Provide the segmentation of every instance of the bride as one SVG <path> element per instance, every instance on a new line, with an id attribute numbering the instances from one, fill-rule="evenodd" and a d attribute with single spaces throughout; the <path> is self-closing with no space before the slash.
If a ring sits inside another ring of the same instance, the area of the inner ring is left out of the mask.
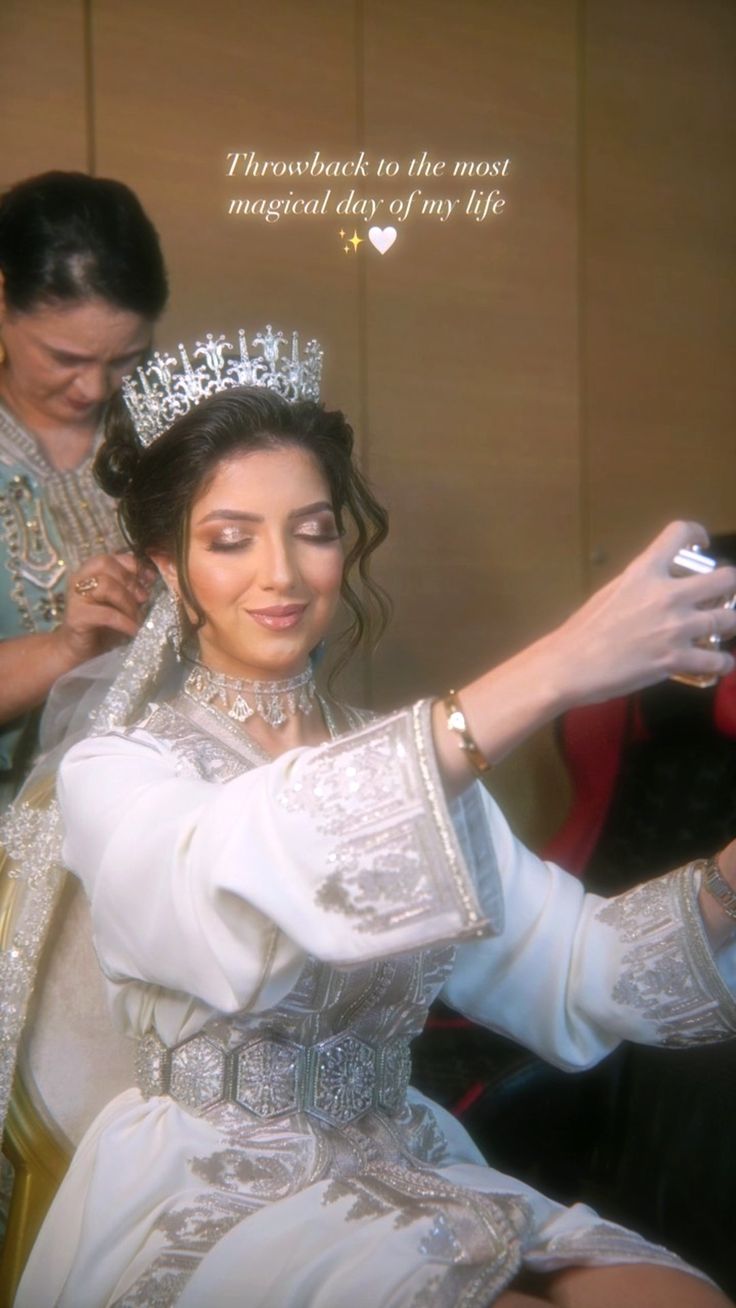
<path id="1" fill-rule="evenodd" d="M 567 1209 L 486 1164 L 458 1122 L 410 1087 L 410 1045 L 436 995 L 567 1069 L 583 1068 L 604 1057 L 623 1037 L 662 1045 L 724 1039 L 736 1030 L 736 1004 L 725 983 L 736 917 L 736 847 L 605 902 L 523 848 L 476 777 L 543 723 L 573 704 L 625 693 L 674 673 L 724 675 L 734 664 L 715 639 L 736 631 L 736 618 L 717 601 L 736 586 L 734 569 L 675 580 L 669 566 L 680 546 L 708 543 L 701 527 L 676 523 L 560 628 L 459 691 L 374 720 L 337 702 L 314 685 L 314 654 L 331 632 L 341 601 L 351 614 L 347 653 L 382 606 L 366 570 L 371 552 L 386 533 L 386 516 L 352 462 L 352 433 L 343 416 L 316 403 L 319 351 L 281 358 L 282 339 L 267 329 L 256 361 L 209 336 L 198 367 L 158 357 L 125 391 L 135 427 L 118 414 L 97 462 L 101 484 L 120 499 L 122 522 L 137 556 L 154 560 L 166 587 L 82 739 L 65 751 L 57 776 L 65 863 L 84 883 L 114 1022 L 137 1043 L 138 1084 L 113 1100 L 90 1127 L 52 1206 L 20 1285 L 17 1308 L 202 1308 L 209 1304 L 273 1308 L 514 1308 L 547 1302 L 573 1308 L 717 1308 L 728 1300 L 678 1257 L 576 1205 Z M 350 582 L 355 568 L 366 584 L 360 596 Z"/>

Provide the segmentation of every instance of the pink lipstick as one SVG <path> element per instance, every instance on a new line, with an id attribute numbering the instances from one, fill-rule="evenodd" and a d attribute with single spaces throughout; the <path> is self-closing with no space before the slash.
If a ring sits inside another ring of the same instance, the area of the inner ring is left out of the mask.
<path id="1" fill-rule="evenodd" d="M 272 606 L 267 608 L 255 610 L 247 610 L 250 616 L 261 625 L 273 630 L 284 630 L 289 629 L 297 625 L 306 609 L 306 604 L 290 604 L 292 605 Z"/>

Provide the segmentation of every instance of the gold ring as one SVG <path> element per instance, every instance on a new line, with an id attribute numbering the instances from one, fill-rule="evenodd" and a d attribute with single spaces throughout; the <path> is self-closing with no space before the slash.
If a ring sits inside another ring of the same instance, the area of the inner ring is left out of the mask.
<path id="1" fill-rule="evenodd" d="M 87 595 L 95 591 L 99 586 L 99 577 L 95 575 L 77 580 L 74 584 L 74 588 L 77 593 L 83 596 Z"/>

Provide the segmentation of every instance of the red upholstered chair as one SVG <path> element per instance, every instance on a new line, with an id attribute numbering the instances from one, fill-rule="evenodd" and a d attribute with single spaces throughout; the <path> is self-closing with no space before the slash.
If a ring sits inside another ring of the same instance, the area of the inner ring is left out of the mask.
<path id="1" fill-rule="evenodd" d="M 736 671 L 714 688 L 701 690 L 668 682 L 631 697 L 569 711 L 558 724 L 559 745 L 573 785 L 573 800 L 565 821 L 543 850 L 543 855 L 584 878 L 589 888 L 610 895 L 697 857 L 714 853 L 736 835 Z"/>

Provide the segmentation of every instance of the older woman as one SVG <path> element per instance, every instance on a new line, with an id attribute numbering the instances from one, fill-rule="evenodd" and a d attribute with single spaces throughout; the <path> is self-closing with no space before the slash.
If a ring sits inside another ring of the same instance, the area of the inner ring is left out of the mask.
<path id="1" fill-rule="evenodd" d="M 113 639 L 135 635 L 147 593 L 147 576 L 124 549 L 111 501 L 92 480 L 91 462 L 107 400 L 150 345 L 152 328 L 167 299 L 167 282 L 157 235 L 135 195 L 120 182 L 55 171 L 15 185 L 0 201 L 0 641 L 0 784 L 6 801 L 17 787 L 35 747 L 35 710 L 58 676 L 101 651 Z"/>
<path id="2" fill-rule="evenodd" d="M 272 1308 L 510 1308 L 543 1303 L 575 1308 L 723 1308 L 725 1296 L 674 1256 L 577 1205 L 568 1209 L 487 1166 L 458 1123 L 410 1088 L 410 1045 L 435 994 L 571 1069 L 599 1060 L 623 1037 L 660 1044 L 725 1038 L 736 1027 L 736 1007 L 718 968 L 734 934 L 736 848 L 707 870 L 693 865 L 608 903 L 523 848 L 474 776 L 561 708 L 644 685 L 672 672 L 726 673 L 733 658 L 697 641 L 736 629 L 734 613 L 710 607 L 736 583 L 736 570 L 676 581 L 668 565 L 682 543 L 705 540 L 700 527 L 677 524 L 558 630 L 458 692 L 372 722 L 315 690 L 311 654 L 329 634 L 342 597 L 353 612 L 351 643 L 368 616 L 350 578 L 385 533 L 385 516 L 351 461 L 352 433 L 343 417 L 313 402 L 314 373 L 294 355 L 279 363 L 279 340 L 268 329 L 261 358 L 230 360 L 212 337 L 175 376 L 172 359 L 158 359 L 141 389 L 127 388 L 140 441 L 123 425 L 112 431 L 97 465 L 104 485 L 121 497 L 123 519 L 138 556 L 154 560 L 169 591 L 149 617 L 94 719 L 93 734 L 67 751 L 58 774 L 65 860 L 89 895 L 97 951 L 117 1024 L 137 1042 L 138 1085 L 112 1101 L 87 1132 L 47 1219 L 19 1290 L 17 1308 L 202 1308 L 210 1304 Z M 35 827 L 21 816 L 11 844 L 21 865 Z M 210 392 L 244 378 L 263 387 Z"/>

